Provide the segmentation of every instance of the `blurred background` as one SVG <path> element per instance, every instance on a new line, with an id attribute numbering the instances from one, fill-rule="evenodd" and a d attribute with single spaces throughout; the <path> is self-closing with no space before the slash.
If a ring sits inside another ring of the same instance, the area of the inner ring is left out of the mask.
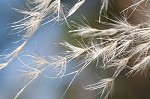
<path id="1" fill-rule="evenodd" d="M 67 32 L 69 29 L 65 23 L 60 25 L 58 22 L 53 22 L 45 25 L 39 28 L 34 35 L 27 44 L 24 50 L 25 51 L 38 54 L 43 56 L 47 56 L 54 55 L 65 50 L 54 43 L 60 43 L 64 41 L 68 41 L 69 42 L 74 43 L 74 38 Z M 23 9 L 26 8 L 26 0 L 1 0 L 0 3 L 0 54 L 4 54 L 6 50 L 12 50 L 19 46 L 18 44 L 12 43 L 20 39 L 18 35 L 12 34 L 14 35 L 8 35 L 13 28 L 9 28 L 13 22 L 17 21 L 23 18 L 23 16 L 12 9 L 13 8 Z M 108 99 L 150 99 L 150 77 L 148 73 L 147 77 L 140 75 L 142 76 L 136 75 L 137 76 L 127 78 L 125 75 L 127 71 L 123 71 L 115 81 L 115 86 L 114 93 Z M 27 87 L 25 90 L 17 99 L 60 99 L 61 96 L 66 89 L 72 77 L 71 76 L 62 79 L 59 84 L 60 79 L 51 79 L 40 77 Z M 20 70 L 23 65 L 18 59 L 16 59 L 8 65 L 10 66 L 0 70 L 0 99 L 13 99 L 17 92 L 19 92 L 22 87 L 28 82 L 21 78 Z M 98 91 L 85 91 L 82 86 L 88 83 L 94 82 L 99 80 L 99 79 L 107 74 L 101 70 L 95 69 L 91 67 L 84 71 L 76 78 L 67 92 L 64 97 L 64 99 L 99 99 Z M 82 7 L 70 18 L 68 20 L 78 21 L 83 18 L 82 15 L 84 16 L 93 27 L 98 27 L 96 20 L 98 19 L 100 0 L 96 0 L 92 1 L 91 0 L 87 0 Z M 114 0 L 109 8 L 110 13 L 112 11 L 115 13 L 117 13 L 129 5 L 130 5 L 132 0 Z M 134 13 L 130 18 L 130 22 L 131 21 L 136 24 L 138 18 L 143 16 L 138 13 Z M 62 1 L 68 4 L 68 5 L 73 3 L 78 0 L 64 0 Z M 70 67 L 74 65 L 73 62 L 70 66 Z M 79 40 L 81 38 L 75 38 Z"/>

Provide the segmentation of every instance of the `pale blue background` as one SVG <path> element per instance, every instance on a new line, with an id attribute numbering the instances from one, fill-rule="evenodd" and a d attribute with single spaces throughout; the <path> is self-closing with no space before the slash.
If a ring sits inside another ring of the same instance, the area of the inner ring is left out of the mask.
<path id="1" fill-rule="evenodd" d="M 58 49 L 58 47 L 53 43 L 59 43 L 65 40 L 65 39 L 69 40 L 69 37 L 67 33 L 66 33 L 63 25 L 56 24 L 52 26 L 53 23 L 50 23 L 46 25 L 39 28 L 39 29 L 32 38 L 27 44 L 24 50 L 26 51 L 33 52 L 37 52 L 38 54 L 47 56 L 48 55 L 53 55 L 61 51 L 63 49 Z M 9 50 L 10 51 L 14 49 L 18 46 L 20 45 L 15 44 L 11 43 L 20 39 L 17 35 L 8 35 L 12 28 L 6 28 L 11 26 L 10 23 L 17 21 L 23 17 L 23 15 L 21 15 L 16 12 L 12 9 L 10 8 L 18 8 L 20 9 L 25 8 L 25 4 L 24 0 L 0 0 L 0 54 L 2 54 L 5 50 Z M 25 90 L 17 99 L 59 99 L 68 84 L 69 80 L 69 78 L 63 80 L 59 86 L 57 86 L 59 81 L 58 79 L 54 80 L 47 79 L 41 77 L 34 82 L 28 87 Z M 0 71 L 0 99 L 13 99 L 13 98 L 16 94 L 23 86 L 25 84 L 23 80 L 20 78 L 20 74 L 19 70 L 22 65 L 20 61 L 17 59 L 15 59 L 7 67 L 1 70 Z M 78 13 L 73 15 L 73 16 L 77 16 L 75 20 L 77 20 L 80 16 L 81 18 L 81 14 L 85 16 L 89 14 L 92 10 L 89 8 L 92 6 L 97 3 L 96 2 L 92 2 L 89 0 L 91 2 L 87 3 L 87 1 L 84 6 L 78 11 Z M 77 86 L 82 87 L 82 82 Z M 95 12 L 98 12 L 99 8 L 96 9 Z M 80 92 L 80 96 L 81 95 L 86 96 Z M 71 93 L 75 96 L 76 93 Z M 84 79 L 80 77 L 83 81 Z M 95 17 L 96 16 L 92 17 L 95 18 Z M 87 6 L 89 7 L 84 7 Z"/>

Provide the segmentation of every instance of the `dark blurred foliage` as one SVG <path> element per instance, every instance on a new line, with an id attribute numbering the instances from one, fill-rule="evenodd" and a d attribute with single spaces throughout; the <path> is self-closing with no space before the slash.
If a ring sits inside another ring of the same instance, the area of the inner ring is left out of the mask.
<path id="1" fill-rule="evenodd" d="M 115 81 L 114 90 L 114 92 L 110 95 L 108 99 L 150 99 L 150 93 L 149 95 L 150 89 L 150 75 L 149 71 L 145 77 L 145 75 L 137 74 L 129 77 L 125 74 L 129 71 L 127 70 L 123 70 L 125 71 L 122 71 Z M 94 65 L 91 65 L 91 66 L 86 69 L 85 72 L 80 74 L 80 77 L 77 77 L 71 87 L 68 91 L 66 95 L 66 98 L 69 99 L 98 99 L 100 98 L 100 94 L 98 94 L 99 90 L 93 91 L 86 91 L 83 89 L 81 84 L 83 84 L 83 85 L 87 83 L 94 82 L 98 81 L 100 78 L 106 75 L 110 75 L 108 74 L 110 73 L 106 74 L 107 73 L 96 68 L 94 68 Z M 77 11 L 79 13 L 74 14 L 70 20 L 73 20 L 82 24 L 80 21 L 81 20 L 84 22 L 88 21 L 92 27 L 98 28 L 102 28 L 103 26 L 99 25 L 97 21 L 99 13 L 99 8 L 100 4 L 99 0 L 95 0 L 94 2 L 89 0 L 87 0 L 85 4 Z M 108 14 L 107 12 L 108 17 L 114 19 L 114 15 L 121 16 L 120 12 L 124 9 L 132 4 L 132 1 L 130 0 L 110 0 L 111 3 L 109 5 Z M 135 25 L 140 22 L 142 22 L 138 20 L 146 18 L 143 15 L 137 11 L 135 11 L 132 13 L 133 9 L 130 9 L 127 14 L 127 17 L 131 12 L 132 14 L 129 19 L 128 20 L 131 24 Z M 67 33 L 67 34 L 64 35 L 66 40 L 67 39 L 70 42 L 75 45 L 76 44 L 74 40 L 74 39 L 78 40 L 82 42 L 82 39 L 78 37 L 73 37 Z M 109 21 L 107 18 L 103 17 L 103 21 Z M 84 39 L 85 44 L 88 40 Z M 82 15 L 87 19 L 85 21 Z M 144 3 L 141 7 L 145 7 Z M 68 30 L 66 26 L 66 28 L 66 33 Z"/>

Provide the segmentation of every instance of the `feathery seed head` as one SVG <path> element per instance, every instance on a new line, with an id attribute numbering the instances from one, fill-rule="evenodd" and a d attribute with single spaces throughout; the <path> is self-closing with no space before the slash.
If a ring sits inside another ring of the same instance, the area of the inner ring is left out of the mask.
<path id="1" fill-rule="evenodd" d="M 103 98 L 106 99 L 107 99 L 108 95 L 113 91 L 114 79 L 110 78 L 105 78 L 107 79 L 103 79 L 96 83 L 90 85 L 84 86 L 84 89 L 87 90 L 95 90 L 99 89 L 101 94 L 101 98 L 105 97 Z"/>

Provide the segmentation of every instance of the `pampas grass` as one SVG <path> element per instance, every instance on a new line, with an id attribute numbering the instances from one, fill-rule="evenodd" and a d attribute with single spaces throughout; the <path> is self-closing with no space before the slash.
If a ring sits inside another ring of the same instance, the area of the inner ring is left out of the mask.
<path id="1" fill-rule="evenodd" d="M 71 33 L 75 36 L 81 37 L 84 41 L 85 38 L 89 40 L 88 44 L 83 43 L 78 41 L 80 46 L 76 46 L 66 41 L 59 44 L 66 48 L 66 51 L 61 54 L 63 55 L 50 56 L 46 58 L 39 56 L 26 55 L 29 59 L 30 57 L 33 62 L 29 65 L 20 60 L 30 71 L 26 71 L 26 75 L 32 79 L 18 92 L 14 98 L 15 99 L 24 91 L 26 87 L 30 84 L 44 71 L 50 67 L 54 69 L 55 75 L 50 75 L 45 78 L 61 78 L 66 76 L 73 75 L 73 77 L 64 94 L 65 94 L 72 83 L 76 77 L 78 75 L 90 65 L 91 63 L 96 62 L 95 68 L 100 68 L 105 70 L 108 69 L 112 69 L 114 70 L 112 74 L 109 78 L 104 78 L 97 82 L 82 87 L 86 90 L 100 90 L 99 95 L 104 99 L 108 98 L 109 94 L 113 91 L 115 80 L 123 69 L 128 69 L 129 71 L 127 75 L 137 74 L 138 73 L 142 74 L 147 71 L 150 65 L 150 55 L 149 51 L 150 43 L 150 29 L 149 20 L 145 21 L 141 20 L 142 22 L 134 25 L 129 22 L 128 23 L 128 19 L 131 15 L 134 11 L 138 11 L 143 12 L 137 8 L 142 8 L 141 4 L 147 5 L 150 2 L 147 0 L 132 0 L 132 4 L 120 12 L 120 16 L 115 16 L 117 15 L 112 14 L 114 18 L 109 18 L 107 14 L 108 8 L 111 4 L 110 0 L 100 0 L 101 2 L 100 8 L 99 12 L 98 23 L 106 26 L 106 28 L 100 29 L 85 23 L 81 24 L 74 22 L 73 23 L 74 28 L 70 28 L 69 34 Z M 39 27 L 53 21 L 64 21 L 68 24 L 67 18 L 72 16 L 84 3 L 87 0 L 79 0 L 68 10 L 61 0 L 27 0 L 28 10 L 14 9 L 18 12 L 24 14 L 24 18 L 16 22 L 12 23 L 13 31 L 18 31 L 18 34 L 25 31 L 25 34 L 21 36 L 21 40 L 23 43 L 13 51 L 9 54 L 3 58 L 8 61 L 0 64 L 0 69 L 4 68 L 23 51 L 24 47 L 28 41 Z M 79 59 L 78 58 L 82 59 L 76 62 L 77 69 L 76 70 L 66 74 L 67 64 L 75 59 Z M 102 17 L 105 17 L 110 22 L 103 22 Z M 46 23 L 41 24 L 42 20 L 50 19 Z M 128 10 L 132 10 L 130 16 L 127 16 Z M 145 16 L 149 18 L 149 15 Z M 34 65 L 34 67 L 31 66 Z"/>

